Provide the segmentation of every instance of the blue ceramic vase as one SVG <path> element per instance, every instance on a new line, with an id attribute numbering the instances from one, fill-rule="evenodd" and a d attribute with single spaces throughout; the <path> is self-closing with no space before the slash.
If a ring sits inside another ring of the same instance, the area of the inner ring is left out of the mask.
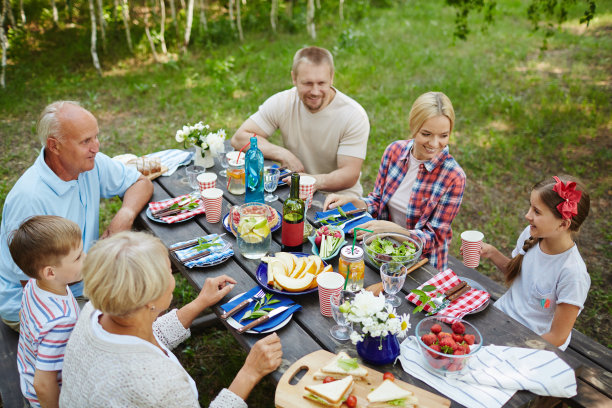
<path id="1" fill-rule="evenodd" d="M 396 336 L 394 335 L 388 335 L 383 337 L 377 337 L 365 336 L 363 341 L 357 343 L 356 348 L 359 355 L 366 362 L 377 365 L 381 365 L 393 363 L 400 353 L 400 346 Z"/>

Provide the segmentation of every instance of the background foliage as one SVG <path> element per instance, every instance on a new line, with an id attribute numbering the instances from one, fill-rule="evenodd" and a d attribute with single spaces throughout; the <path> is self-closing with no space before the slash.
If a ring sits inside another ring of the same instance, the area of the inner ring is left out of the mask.
<path id="1" fill-rule="evenodd" d="M 597 1 L 597 13 L 587 29 L 580 21 L 585 9 L 581 1 L 568 9 L 567 19 L 547 42 L 547 48 L 541 50 L 545 33 L 532 31 L 524 2 L 512 0 L 497 1 L 493 23 L 486 26 L 484 13 L 472 13 L 467 16 L 471 32 L 466 42 L 454 39 L 456 10 L 441 0 L 399 1 L 356 1 L 344 4 L 344 21 L 338 19 L 338 2 L 322 2 L 316 14 L 317 38 L 314 42 L 305 29 L 306 3 L 300 1 L 280 3 L 277 33 L 270 31 L 268 1 L 243 2 L 242 18 L 245 41 L 240 42 L 223 4 L 207 2 L 207 30 L 200 30 L 196 20 L 188 52 L 179 52 L 182 36 L 177 36 L 170 20 L 166 28 L 167 56 L 158 64 L 152 58 L 142 23 L 144 5 L 131 9 L 134 52 L 128 50 L 121 21 L 113 18 L 112 7 L 104 6 L 108 19 L 106 51 L 99 49 L 103 75 L 99 76 L 91 65 L 88 11 L 74 2 L 71 19 L 54 26 L 49 2 L 24 1 L 28 22 L 25 27 L 8 30 L 10 41 L 5 89 L 0 92 L 0 207 L 16 179 L 32 164 L 41 148 L 35 136 L 35 118 L 47 103 L 60 99 L 80 100 L 100 121 L 102 151 L 111 156 L 128 152 L 138 155 L 177 146 L 173 133 L 184 124 L 203 120 L 215 128 L 226 128 L 230 136 L 269 95 L 291 86 L 289 71 L 293 54 L 301 46 L 315 44 L 331 49 L 336 59 L 336 87 L 359 101 L 369 114 L 371 131 L 368 155 L 361 175 L 367 192 L 372 187 L 385 146 L 394 140 L 408 138 L 407 115 L 416 96 L 433 89 L 447 93 L 456 108 L 457 122 L 451 140 L 451 152 L 467 173 L 468 183 L 460 213 L 453 223 L 454 230 L 479 229 L 485 233 L 486 240 L 509 254 L 525 223 L 530 187 L 542 178 L 566 172 L 582 178 L 589 188 L 593 207 L 577 241 L 593 281 L 586 305 L 575 326 L 607 347 L 612 347 L 611 243 L 612 149 L 612 0 Z M 228 385 L 245 355 L 227 332 L 215 329 L 194 337 L 178 354 L 201 386 L 202 404 L 224 385 Z M 263 384 L 253 396 L 252 406 L 270 406 L 274 386 Z M 220 373 L 213 360 L 203 360 L 205 353 L 228 356 L 228 369 Z M 103 203 L 102 229 L 120 204 L 117 199 Z M 187 284 L 177 286 L 178 303 L 189 300 Z M 499 280 L 495 267 L 485 262 L 477 269 Z M 457 239 L 453 240 L 450 253 L 459 256 Z M 61 17 L 66 14 L 65 3 L 58 5 Z"/>

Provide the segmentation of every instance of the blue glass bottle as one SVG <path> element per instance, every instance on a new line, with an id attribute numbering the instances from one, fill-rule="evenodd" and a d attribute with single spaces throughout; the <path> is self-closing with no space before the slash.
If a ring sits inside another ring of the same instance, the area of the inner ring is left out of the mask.
<path id="1" fill-rule="evenodd" d="M 263 153 L 258 149 L 257 142 L 257 138 L 253 136 L 250 139 L 250 147 L 245 156 L 245 180 L 246 186 L 245 203 L 257 202 L 260 203 L 265 204 L 264 197 L 264 182 L 263 178 L 264 164 L 264 160 Z"/>

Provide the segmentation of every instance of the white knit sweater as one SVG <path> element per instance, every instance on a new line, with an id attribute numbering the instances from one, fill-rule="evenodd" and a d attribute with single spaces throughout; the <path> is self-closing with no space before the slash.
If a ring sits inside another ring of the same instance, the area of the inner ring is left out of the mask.
<path id="1" fill-rule="evenodd" d="M 172 408 L 199 407 L 199 403 L 190 385 L 189 374 L 178 364 L 144 344 L 124 344 L 120 345 L 102 340 L 94 334 L 92 326 L 92 315 L 96 311 L 89 302 L 82 310 L 78 321 L 67 345 L 63 368 L 63 382 L 60 397 L 60 407 L 159 407 Z M 156 335 L 170 350 L 190 336 L 190 330 L 183 328 L 174 310 L 157 319 L 153 327 Z M 209 407 L 214 408 L 247 408 L 246 402 L 230 391 L 224 388 Z"/>

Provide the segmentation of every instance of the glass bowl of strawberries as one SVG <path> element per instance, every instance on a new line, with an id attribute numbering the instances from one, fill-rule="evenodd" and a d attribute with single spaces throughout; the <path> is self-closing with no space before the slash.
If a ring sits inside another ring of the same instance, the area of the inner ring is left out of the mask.
<path id="1" fill-rule="evenodd" d="M 427 364 L 434 372 L 444 375 L 458 374 L 468 365 L 470 358 L 479 351 L 483 343 L 483 338 L 479 330 L 472 324 L 464 320 L 453 317 L 441 315 L 436 315 L 422 319 L 416 326 L 415 333 L 422 355 Z"/>

